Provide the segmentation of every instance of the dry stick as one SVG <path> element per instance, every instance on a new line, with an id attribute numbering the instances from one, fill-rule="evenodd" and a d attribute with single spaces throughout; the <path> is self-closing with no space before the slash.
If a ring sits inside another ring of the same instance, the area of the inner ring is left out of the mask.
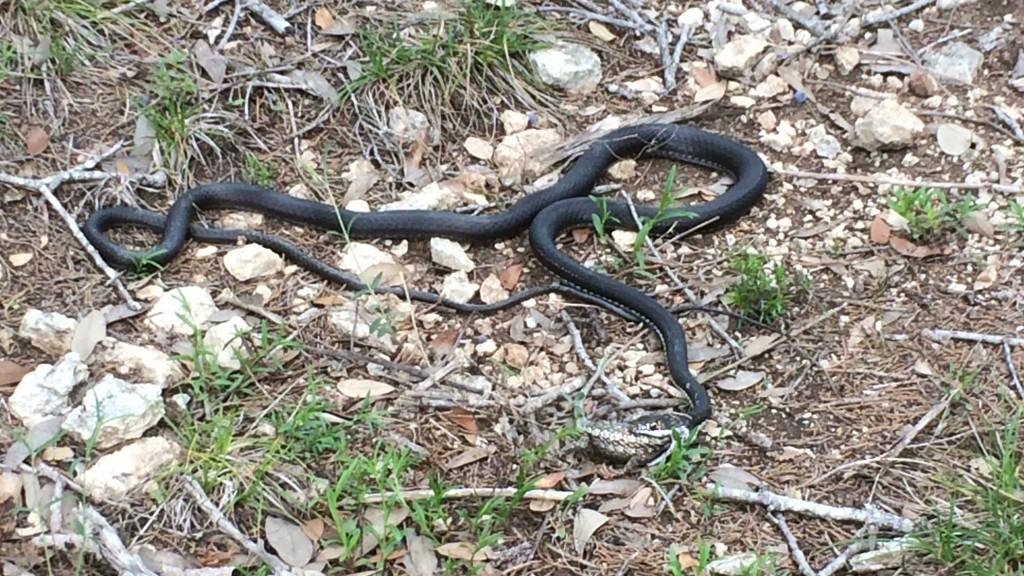
<path id="1" fill-rule="evenodd" d="M 607 363 L 603 362 L 599 365 L 595 365 L 582 341 L 582 336 L 572 319 L 564 310 L 561 315 L 572 338 L 574 348 L 577 354 L 583 362 L 585 367 L 599 377 L 606 387 L 607 393 L 620 403 L 628 401 L 629 397 L 622 392 L 617 383 L 604 374 L 604 367 Z"/>
<path id="2" fill-rule="evenodd" d="M 818 576 L 815 570 L 811 568 L 795 536 L 790 529 L 783 516 L 769 511 L 767 515 L 769 519 L 777 526 L 782 533 L 788 545 L 793 559 L 801 573 L 805 576 Z"/>
<path id="3" fill-rule="evenodd" d="M 758 3 L 769 6 L 784 17 L 806 29 L 816 36 L 820 36 L 827 32 L 823 29 L 821 21 L 806 18 L 789 6 L 777 0 L 757 0 Z"/>
<path id="4" fill-rule="evenodd" d="M 854 554 L 867 551 L 873 548 L 872 540 L 864 539 L 865 534 L 869 531 L 869 527 L 865 526 L 857 530 L 853 537 L 853 540 L 844 551 L 818 572 L 818 576 L 830 576 L 846 565 Z"/>
<path id="5" fill-rule="evenodd" d="M 1009 194 L 1024 194 L 1024 186 L 1018 185 L 1007 185 L 996 183 L 969 183 L 938 181 L 920 181 L 851 174 L 810 172 L 784 169 L 773 169 L 774 174 L 796 178 L 804 178 L 844 182 L 856 182 L 908 187 L 917 187 L 970 190 L 979 189 L 991 189 L 997 192 Z"/>
<path id="6" fill-rule="evenodd" d="M 936 0 L 920 0 L 902 8 L 879 14 L 875 16 L 864 18 L 862 22 L 862 26 L 873 26 L 893 20 L 909 14 L 933 4 Z"/>
<path id="7" fill-rule="evenodd" d="M 236 28 L 242 12 L 243 13 L 245 1 L 243 0 L 236 0 L 232 16 L 226 29 L 217 45 L 216 50 L 218 52 L 222 52 L 225 48 Z"/>
<path id="8" fill-rule="evenodd" d="M 576 8 L 564 7 L 546 7 L 539 8 L 539 12 L 560 12 L 577 15 L 587 19 L 604 23 L 623 28 L 641 31 L 635 24 L 599 13 Z"/>
<path id="9" fill-rule="evenodd" d="M 1022 400 L 1024 400 L 1024 392 L 1015 367 L 1013 362 L 1009 344 L 1005 341 L 1001 344 L 1003 345 L 1004 357 L 1011 376 L 1011 381 Z"/>
<path id="10" fill-rule="evenodd" d="M 774 511 L 783 512 L 793 512 L 818 518 L 846 522 L 857 522 L 877 526 L 906 534 L 914 529 L 914 523 L 907 518 L 866 506 L 862 508 L 837 507 L 780 495 L 763 489 L 755 491 L 725 487 L 714 484 L 707 484 L 706 489 L 710 498 L 717 500 L 760 505 Z"/>
<path id="11" fill-rule="evenodd" d="M 235 526 L 209 498 L 198 483 L 189 474 L 183 477 L 185 489 L 195 500 L 199 506 L 217 526 L 219 530 L 235 541 L 251 554 L 259 558 L 274 570 L 274 573 L 280 576 L 290 576 L 295 575 L 280 559 L 266 551 L 262 545 L 252 542 Z"/>
<path id="12" fill-rule="evenodd" d="M 1024 338 L 1008 337 L 981 333 L 962 331 L 938 329 L 923 329 L 920 336 L 939 343 L 947 343 L 951 340 L 960 340 L 992 344 L 1001 344 L 1005 343 L 1014 346 L 1024 346 Z"/>
<path id="13" fill-rule="evenodd" d="M 377 504 L 388 501 L 398 496 L 407 501 L 412 500 L 419 500 L 436 497 L 437 493 L 429 489 L 416 489 L 397 492 L 379 493 L 371 493 L 357 501 L 349 500 L 345 504 Z M 470 498 L 481 497 L 481 498 L 512 497 L 520 492 L 515 488 L 460 488 L 448 490 L 441 494 L 442 499 Z M 545 489 L 539 489 L 522 492 L 522 498 L 528 500 L 539 500 L 561 502 L 573 496 L 574 492 Z"/>
<path id="14" fill-rule="evenodd" d="M 24 178 L 0 172 L 0 181 L 14 186 L 36 190 L 43 195 L 46 200 L 65 222 L 71 234 L 93 259 L 96 264 L 105 274 L 131 310 L 138 311 L 143 307 L 135 301 L 121 281 L 117 272 L 112 269 L 84 235 L 74 218 L 63 206 L 53 192 L 63 184 L 108 179 L 123 179 L 122 175 L 94 169 L 96 166 L 116 153 L 123 147 L 124 142 L 119 142 L 105 152 L 70 169 L 44 178 Z M 143 175 L 137 178 L 140 184 L 158 187 L 166 186 L 167 178 L 165 172 L 152 175 Z"/>
<path id="15" fill-rule="evenodd" d="M 259 17 L 279 34 L 284 35 L 290 34 L 293 28 L 290 22 L 276 11 L 259 0 L 242 0 L 245 9 L 253 13 Z"/>

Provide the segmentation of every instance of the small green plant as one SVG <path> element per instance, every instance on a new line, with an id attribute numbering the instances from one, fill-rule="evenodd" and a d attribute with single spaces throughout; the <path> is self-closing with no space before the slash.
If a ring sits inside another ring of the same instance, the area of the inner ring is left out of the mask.
<path id="1" fill-rule="evenodd" d="M 1016 200 L 1012 200 L 1009 205 L 1010 212 L 1015 224 L 1008 224 L 1004 227 L 1011 232 L 1015 233 L 1019 236 L 1024 237 L 1024 204 Z M 1024 240 L 1024 238 L 1018 238 L 1017 242 L 1019 243 Z"/>
<path id="2" fill-rule="evenodd" d="M 796 278 L 780 264 L 773 264 L 769 267 L 769 257 L 749 252 L 741 252 L 731 257 L 730 268 L 741 276 L 730 288 L 726 296 L 726 301 L 744 315 L 768 325 L 773 325 L 785 315 L 788 306 L 800 295 L 809 291 L 809 277 L 799 274 Z"/>
<path id="3" fill-rule="evenodd" d="M 677 200 L 678 192 L 676 185 L 678 168 L 674 164 L 670 169 L 666 182 L 662 192 L 656 216 L 642 220 L 642 224 L 634 242 L 633 251 L 639 269 L 645 269 L 646 261 L 646 255 L 644 248 L 648 238 L 653 229 L 666 221 L 693 216 L 693 212 L 683 207 L 673 207 L 672 204 Z"/>
<path id="4" fill-rule="evenodd" d="M 677 481 L 687 485 L 700 481 L 707 473 L 705 462 L 712 452 L 710 448 L 696 443 L 697 434 L 695 430 L 683 439 L 677 432 L 673 431 L 673 447 L 667 458 L 652 470 L 652 478 L 660 484 L 669 481 Z"/>
<path id="5" fill-rule="evenodd" d="M 152 93 L 152 100 L 144 105 L 142 112 L 154 129 L 157 139 L 170 153 L 183 154 L 188 145 L 190 134 L 190 119 L 199 112 L 198 104 L 200 89 L 187 65 L 188 57 L 184 52 L 174 51 L 161 60 L 155 71 L 149 89 Z"/>
<path id="6" fill-rule="evenodd" d="M 1021 443 L 1020 430 L 1024 409 L 1017 408 L 987 440 L 986 445 L 980 446 L 982 456 L 973 460 L 971 478 L 966 482 L 962 470 L 950 470 L 944 480 L 954 494 L 947 507 L 933 524 L 918 531 L 915 537 L 917 546 L 929 559 L 946 567 L 941 573 L 953 576 L 1024 576 L 1024 448 Z"/>
<path id="7" fill-rule="evenodd" d="M 609 223 L 617 223 L 618 219 L 611 214 L 608 207 L 608 199 L 603 196 L 590 196 L 591 200 L 597 205 L 599 213 L 591 215 L 592 223 L 598 239 L 602 244 L 606 244 L 608 240 L 608 231 L 607 227 Z"/>
<path id="8" fill-rule="evenodd" d="M 249 181 L 264 187 L 272 188 L 278 175 L 277 169 L 273 165 L 263 161 L 255 155 L 251 154 L 246 154 L 244 172 L 245 178 Z"/>
<path id="9" fill-rule="evenodd" d="M 908 232 L 912 241 L 923 242 L 939 240 L 948 235 L 963 232 L 963 221 L 970 214 L 978 209 L 976 202 L 973 197 L 965 197 L 958 201 L 951 201 L 944 190 L 932 188 L 919 187 L 915 189 L 898 188 L 888 202 L 889 207 L 906 220 Z"/>
<path id="10" fill-rule="evenodd" d="M 698 536 L 695 542 L 696 550 L 685 552 L 681 551 L 676 543 L 669 546 L 669 561 L 665 571 L 672 576 L 702 576 L 707 574 L 707 569 L 713 558 L 713 547 L 711 542 Z M 684 567 L 683 558 L 687 559 L 688 568 Z"/>

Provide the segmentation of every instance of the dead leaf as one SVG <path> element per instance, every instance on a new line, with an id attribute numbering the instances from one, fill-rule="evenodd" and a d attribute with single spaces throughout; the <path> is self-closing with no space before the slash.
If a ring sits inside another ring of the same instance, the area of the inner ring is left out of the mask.
<path id="1" fill-rule="evenodd" d="M 727 82 L 723 80 L 707 86 L 698 89 L 694 95 L 694 102 L 699 103 L 706 102 L 717 101 L 724 97 L 727 87 Z"/>
<path id="2" fill-rule="evenodd" d="M 494 149 L 490 142 L 481 138 L 475 137 L 469 137 L 464 141 L 463 146 L 470 155 L 480 160 L 490 160 L 493 155 Z"/>
<path id="3" fill-rule="evenodd" d="M 10 262 L 13 267 L 20 267 L 25 265 L 32 260 L 33 256 L 34 256 L 32 252 L 25 252 L 19 253 L 11 254 L 8 258 Z"/>
<path id="4" fill-rule="evenodd" d="M 739 370 L 734 376 L 723 379 L 716 384 L 716 388 L 729 391 L 738 391 L 745 390 L 761 382 L 765 378 L 766 374 L 762 371 L 751 371 Z"/>
<path id="5" fill-rule="evenodd" d="M 574 521 L 573 530 L 573 540 L 575 549 L 578 554 L 582 554 L 586 546 L 589 542 L 593 534 L 603 525 L 608 522 L 609 517 L 595 510 L 585 508 L 581 508 L 578 513 Z"/>
<path id="6" fill-rule="evenodd" d="M 920 358 L 915 361 L 913 368 L 914 372 L 921 375 L 927 376 L 931 376 L 935 374 L 934 370 L 931 366 L 929 362 L 924 359 Z"/>
<path id="7" fill-rule="evenodd" d="M 444 416 L 464 430 L 473 433 L 479 432 L 479 426 L 474 414 L 463 408 L 457 407 L 447 413 Z"/>
<path id="8" fill-rule="evenodd" d="M 380 397 L 389 394 L 395 390 L 394 387 L 386 383 L 373 380 L 356 378 L 349 378 L 338 381 L 337 389 L 340 393 L 348 397 L 359 399 Z"/>
<path id="9" fill-rule="evenodd" d="M 975 211 L 968 214 L 963 221 L 964 226 L 970 231 L 988 238 L 993 238 L 995 235 L 995 228 L 986 214 L 980 211 Z"/>
<path id="10" fill-rule="evenodd" d="M 445 470 L 451 470 L 456 469 L 489 457 L 493 451 L 484 447 L 470 447 L 454 457 L 445 463 Z"/>
<path id="11" fill-rule="evenodd" d="M 750 491 L 759 486 L 763 485 L 763 482 L 753 474 L 739 467 L 738 466 L 720 466 L 708 474 L 709 478 L 716 483 L 725 487 Z"/>
<path id="12" fill-rule="evenodd" d="M 442 331 L 433 338 L 428 345 L 428 349 L 436 355 L 442 357 L 452 353 L 454 349 L 461 332 L 459 328 L 450 328 Z"/>
<path id="13" fill-rule="evenodd" d="M 591 231 L 586 228 L 579 228 L 572 230 L 571 235 L 572 233 L 573 241 L 577 244 L 581 244 L 585 242 L 589 239 L 591 235 Z"/>
<path id="14" fill-rule="evenodd" d="M 709 86 L 718 82 L 718 77 L 715 71 L 710 67 L 702 65 L 694 65 L 691 71 L 691 74 L 696 84 L 701 88 Z"/>
<path id="15" fill-rule="evenodd" d="M 304 87 L 317 96 L 329 102 L 336 102 L 338 97 L 338 92 L 328 80 L 322 75 L 315 71 L 297 69 L 292 71 L 287 75 L 289 79 L 298 85 Z"/>
<path id="16" fill-rule="evenodd" d="M 4 471 L 0 473 L 0 504 L 3 504 L 10 500 L 16 505 L 21 504 L 22 482 L 21 477 L 18 473 Z"/>
<path id="17" fill-rule="evenodd" d="M 321 6 L 314 12 L 314 22 L 317 27 L 322 30 L 329 28 L 335 24 L 335 20 L 333 15 L 329 9 Z"/>
<path id="18" fill-rule="evenodd" d="M 468 561 L 482 561 L 491 558 L 491 551 L 490 547 L 484 547 L 476 551 L 476 546 L 467 542 L 455 542 L 453 543 L 447 543 L 437 547 L 436 552 L 440 555 L 449 558 Z"/>
<path id="19" fill-rule="evenodd" d="M 223 82 L 226 72 L 226 60 L 224 56 L 214 51 L 212 47 L 204 40 L 201 39 L 196 41 L 193 47 L 193 54 L 196 61 L 214 83 L 219 85 Z"/>
<path id="20" fill-rule="evenodd" d="M 335 295 L 329 295 L 313 298 L 312 303 L 317 306 L 322 307 L 340 306 L 346 304 L 349 300 L 341 296 Z"/>
<path id="21" fill-rule="evenodd" d="M 78 323 L 73 336 L 71 346 L 71 350 L 79 354 L 80 359 L 87 359 L 92 353 L 96 345 L 106 337 L 106 319 L 104 313 L 98 310 L 93 310 L 84 318 Z"/>
<path id="22" fill-rule="evenodd" d="M 914 258 L 922 259 L 939 254 L 941 254 L 941 250 L 924 246 L 919 246 L 904 238 L 897 236 L 891 236 L 889 244 L 892 248 L 902 255 Z"/>
<path id="23" fill-rule="evenodd" d="M 301 567 L 307 564 L 312 557 L 314 550 L 313 541 L 304 533 L 303 528 L 292 522 L 272 516 L 267 516 L 265 523 L 266 540 L 284 562 L 293 567 Z"/>
<path id="24" fill-rule="evenodd" d="M 774 346 L 782 336 L 773 334 L 771 335 L 761 335 L 756 337 L 746 344 L 744 352 L 745 357 L 753 357 L 759 355 Z"/>
<path id="25" fill-rule="evenodd" d="M 566 472 L 563 471 L 559 472 L 551 473 L 541 477 L 535 482 L 535 486 L 540 489 L 550 489 L 560 484 L 565 478 Z"/>
<path id="26" fill-rule="evenodd" d="M 0 360 L 0 386 L 4 386 L 19 383 L 26 374 L 32 371 L 32 369 L 22 366 L 10 360 Z"/>
<path id="27" fill-rule="evenodd" d="M 889 242 L 891 235 L 891 229 L 889 225 L 881 214 L 879 214 L 873 219 L 870 229 L 870 238 L 873 243 L 878 244 L 885 244 Z"/>
<path id="28" fill-rule="evenodd" d="M 588 23 L 588 29 L 597 38 L 605 42 L 612 42 L 618 38 L 603 24 L 594 20 L 590 20 Z"/>
<path id="29" fill-rule="evenodd" d="M 996 261 L 989 264 L 985 269 L 980 272 L 973 285 L 974 291 L 984 290 L 990 288 L 998 282 L 999 278 L 999 262 Z"/>
<path id="30" fill-rule="evenodd" d="M 403 507 L 385 509 L 378 507 L 373 507 L 366 510 L 363 515 L 363 520 L 368 524 L 370 529 L 364 530 L 364 535 L 360 545 L 359 556 L 365 555 L 377 547 L 378 541 L 375 534 L 388 534 L 388 528 L 399 526 L 409 515 L 408 509 Z"/>
<path id="31" fill-rule="evenodd" d="M 317 518 L 313 518 L 302 524 L 303 531 L 312 541 L 317 542 L 322 538 L 325 527 L 324 520 Z"/>
<path id="32" fill-rule="evenodd" d="M 30 155 L 34 156 L 40 154 L 47 149 L 49 142 L 49 136 L 45 129 L 37 125 L 35 125 L 30 128 L 26 137 L 26 152 Z"/>
<path id="33" fill-rule="evenodd" d="M 523 271 L 523 264 L 518 263 L 510 265 L 503 270 L 499 276 L 500 283 L 505 290 L 514 290 L 518 284 Z"/>
<path id="34" fill-rule="evenodd" d="M 367 284 L 376 285 L 383 287 L 400 285 L 403 284 L 403 278 L 409 278 L 409 272 L 406 267 L 401 264 L 393 262 L 380 262 L 362 269 L 359 273 L 360 279 Z"/>
<path id="35" fill-rule="evenodd" d="M 402 561 L 407 571 L 410 576 L 432 576 L 438 568 L 439 564 L 432 541 L 428 538 L 414 534 L 408 534 L 406 537 L 406 548 L 409 553 L 404 557 Z"/>
<path id="36" fill-rule="evenodd" d="M 599 478 L 590 483 L 589 489 L 589 493 L 595 495 L 610 495 L 612 494 L 624 496 L 633 494 L 644 485 L 639 481 L 634 479 L 626 479 L 604 480 Z"/>

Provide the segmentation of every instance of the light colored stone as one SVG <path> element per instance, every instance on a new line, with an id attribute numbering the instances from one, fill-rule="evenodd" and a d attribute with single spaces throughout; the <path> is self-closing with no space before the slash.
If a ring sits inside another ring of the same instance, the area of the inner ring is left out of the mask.
<path id="1" fill-rule="evenodd" d="M 171 358 L 168 354 L 148 346 L 142 346 L 108 339 L 97 348 L 94 364 L 107 368 L 124 377 L 132 376 L 136 380 L 153 383 L 165 388 L 174 386 L 184 381 L 185 375 L 179 363 Z"/>
<path id="2" fill-rule="evenodd" d="M 177 461 L 181 453 L 181 446 L 162 437 L 157 436 L 138 440 L 114 452 L 98 458 L 82 475 L 80 479 L 90 498 L 95 501 L 116 502 L 124 500 L 132 491 L 146 483 L 161 470 Z"/>
<path id="3" fill-rule="evenodd" d="M 820 124 L 808 131 L 808 138 L 819 157 L 833 159 L 841 152 L 841 146 L 838 139 L 828 133 L 825 127 Z"/>
<path id="4" fill-rule="evenodd" d="M 530 124 L 530 116 L 520 112 L 512 110 L 506 110 L 501 113 L 500 117 L 505 133 L 510 135 L 520 132 L 528 128 Z"/>
<path id="5" fill-rule="evenodd" d="M 218 310 L 212 297 L 206 289 L 199 286 L 186 286 L 169 291 L 160 297 L 146 315 L 146 324 L 152 329 L 160 331 L 170 332 L 183 336 L 193 337 L 195 329 L 205 329 L 209 318 Z"/>
<path id="6" fill-rule="evenodd" d="M 253 243 L 229 250 L 223 257 L 223 262 L 226 269 L 233 277 L 240 281 L 246 281 L 274 274 L 282 271 L 284 267 L 284 261 L 282 257 L 273 251 L 263 246 Z"/>
<path id="7" fill-rule="evenodd" d="M 427 141 L 430 129 L 430 124 L 426 115 L 419 111 L 402 107 L 397 107 L 388 112 L 388 128 L 397 140 L 407 144 L 411 144 L 420 141 Z"/>
<path id="8" fill-rule="evenodd" d="M 69 352 L 54 365 L 41 364 L 23 377 L 8 400 L 9 411 L 29 428 L 48 418 L 66 415 L 70 407 L 69 396 L 75 386 L 83 382 L 88 375 L 88 369 L 76 352 Z"/>
<path id="9" fill-rule="evenodd" d="M 975 77 L 984 60 L 984 55 L 967 44 L 962 42 L 954 42 L 943 46 L 938 52 L 926 52 L 922 58 L 927 69 L 939 77 L 951 78 L 960 82 L 968 84 L 974 83 Z"/>
<path id="10" fill-rule="evenodd" d="M 343 338 L 352 338 L 364 345 L 375 347 L 390 353 L 394 353 L 397 347 L 393 336 L 386 331 L 382 331 L 380 325 L 373 325 L 374 321 L 379 317 L 379 313 L 372 313 L 367 310 L 366 304 L 357 305 L 355 301 L 349 301 L 342 305 L 330 308 L 327 316 L 328 324 Z"/>
<path id="11" fill-rule="evenodd" d="M 720 75 L 724 77 L 741 77 L 752 72 L 756 61 L 767 46 L 766 40 L 757 36 L 747 35 L 738 35 L 724 45 L 714 57 L 715 64 Z"/>
<path id="12" fill-rule="evenodd" d="M 626 181 L 635 177 L 636 173 L 637 161 L 633 159 L 627 159 L 616 162 L 608 168 L 607 173 L 610 178 L 620 181 Z"/>
<path id="13" fill-rule="evenodd" d="M 479 289 L 479 284 L 470 281 L 466 272 L 460 270 L 446 276 L 445 277 L 439 290 L 443 297 L 449 300 L 462 303 L 470 301 Z"/>
<path id="14" fill-rule="evenodd" d="M 431 260 L 437 264 L 453 270 L 470 271 L 475 268 L 475 264 L 460 244 L 452 240 L 445 238 L 436 237 L 430 239 L 430 244 Z"/>
<path id="15" fill-rule="evenodd" d="M 32 345 L 56 357 L 61 356 L 70 350 L 74 333 L 78 323 L 77 321 L 62 314 L 53 312 L 46 312 L 36 309 L 28 309 L 23 317 L 18 330 L 18 334 L 29 341 Z"/>
<path id="16" fill-rule="evenodd" d="M 370 244 L 358 242 L 349 242 L 345 247 L 341 258 L 337 266 L 343 270 L 360 274 L 372 267 L 382 265 L 397 265 L 397 263 L 391 255 Z"/>
<path id="17" fill-rule="evenodd" d="M 494 274 L 489 274 L 480 285 L 479 292 L 481 301 L 487 304 L 491 304 L 505 299 L 509 297 L 509 293 L 502 284 L 498 276 Z"/>
<path id="18" fill-rule="evenodd" d="M 400 200 L 386 204 L 381 207 L 381 211 L 402 210 L 446 210 L 456 207 L 460 202 L 460 196 L 453 186 L 447 183 L 431 182 L 419 190 L 405 195 Z"/>
<path id="19" fill-rule="evenodd" d="M 835 61 L 837 69 L 842 75 L 846 75 L 853 71 L 860 62 L 860 52 L 856 47 L 850 46 L 840 46 L 835 51 L 833 57 Z"/>
<path id="20" fill-rule="evenodd" d="M 538 77 L 544 82 L 574 94 L 581 94 L 595 91 L 602 77 L 601 60 L 594 51 L 584 46 L 555 40 L 549 47 L 530 54 L 530 59 L 536 69 Z"/>
<path id="21" fill-rule="evenodd" d="M 86 391 L 81 405 L 72 410 L 63 424 L 63 429 L 82 442 L 94 442 L 97 448 L 107 448 L 140 437 L 164 416 L 164 406 L 161 395 L 161 387 L 154 384 L 133 384 L 107 374 L 92 387 Z"/>
<path id="22" fill-rule="evenodd" d="M 540 168 L 537 158 L 543 151 L 556 145 L 562 140 L 556 129 L 528 129 L 511 135 L 505 136 L 496 147 L 492 160 L 498 168 L 500 180 L 508 185 L 520 182 L 524 174 L 532 174 L 538 172 Z"/>
<path id="23" fill-rule="evenodd" d="M 212 326 L 204 335 L 203 341 L 205 350 L 213 354 L 218 365 L 226 370 L 237 370 L 241 368 L 241 360 L 248 357 L 248 349 L 245 344 L 245 338 L 251 331 L 251 327 L 240 317 L 235 316 L 223 323 Z"/>
<path id="24" fill-rule="evenodd" d="M 910 146 L 924 130 L 924 123 L 911 112 L 894 100 L 883 100 L 873 109 L 855 123 L 852 141 L 855 145 L 868 150 L 896 150 Z"/>

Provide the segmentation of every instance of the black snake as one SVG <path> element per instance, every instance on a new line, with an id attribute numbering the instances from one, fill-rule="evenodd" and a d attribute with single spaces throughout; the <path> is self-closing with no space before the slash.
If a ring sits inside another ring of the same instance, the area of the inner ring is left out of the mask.
<path id="1" fill-rule="evenodd" d="M 643 321 L 660 335 L 671 377 L 692 402 L 687 422 L 694 427 L 711 416 L 711 402 L 706 390 L 689 371 L 685 333 L 677 320 L 660 303 L 638 290 L 587 268 L 559 250 L 555 240 L 566 230 L 591 226 L 594 216 L 603 220 L 607 229 L 639 229 L 631 208 L 626 202 L 606 201 L 600 205 L 588 196 L 609 165 L 623 158 L 663 158 L 706 167 L 732 175 L 734 183 L 727 191 L 708 202 L 685 206 L 688 214 L 663 220 L 656 207 L 635 206 L 639 220 L 658 220 L 650 233 L 657 236 L 676 226 L 685 229 L 731 222 L 749 210 L 763 195 L 769 182 L 767 167 L 753 150 L 735 140 L 692 127 L 669 124 L 642 124 L 617 129 L 596 140 L 554 185 L 521 198 L 506 211 L 483 216 L 441 211 L 413 210 L 358 213 L 247 184 L 221 183 L 197 186 L 176 199 L 167 215 L 129 206 L 106 207 L 90 215 L 83 229 L 86 236 L 112 266 L 130 271 L 148 263 L 165 265 L 181 251 L 188 238 L 211 243 L 236 243 L 240 237 L 275 250 L 313 273 L 357 290 L 370 288 L 357 278 L 340 272 L 280 237 L 254 231 L 211 228 L 192 224 L 196 210 L 217 209 L 250 210 L 297 224 L 332 231 L 342 230 L 349 239 L 442 237 L 478 244 L 515 236 L 527 228 L 535 256 L 561 280 L 558 284 L 529 289 L 492 305 L 452 303 L 431 292 L 408 291 L 395 287 L 369 289 L 401 295 L 467 312 L 493 312 L 546 292 L 557 291 L 601 305 L 621 315 Z M 162 233 L 160 244 L 150 249 L 133 252 L 114 242 L 105 234 L 110 228 L 129 225 L 140 226 Z"/>

